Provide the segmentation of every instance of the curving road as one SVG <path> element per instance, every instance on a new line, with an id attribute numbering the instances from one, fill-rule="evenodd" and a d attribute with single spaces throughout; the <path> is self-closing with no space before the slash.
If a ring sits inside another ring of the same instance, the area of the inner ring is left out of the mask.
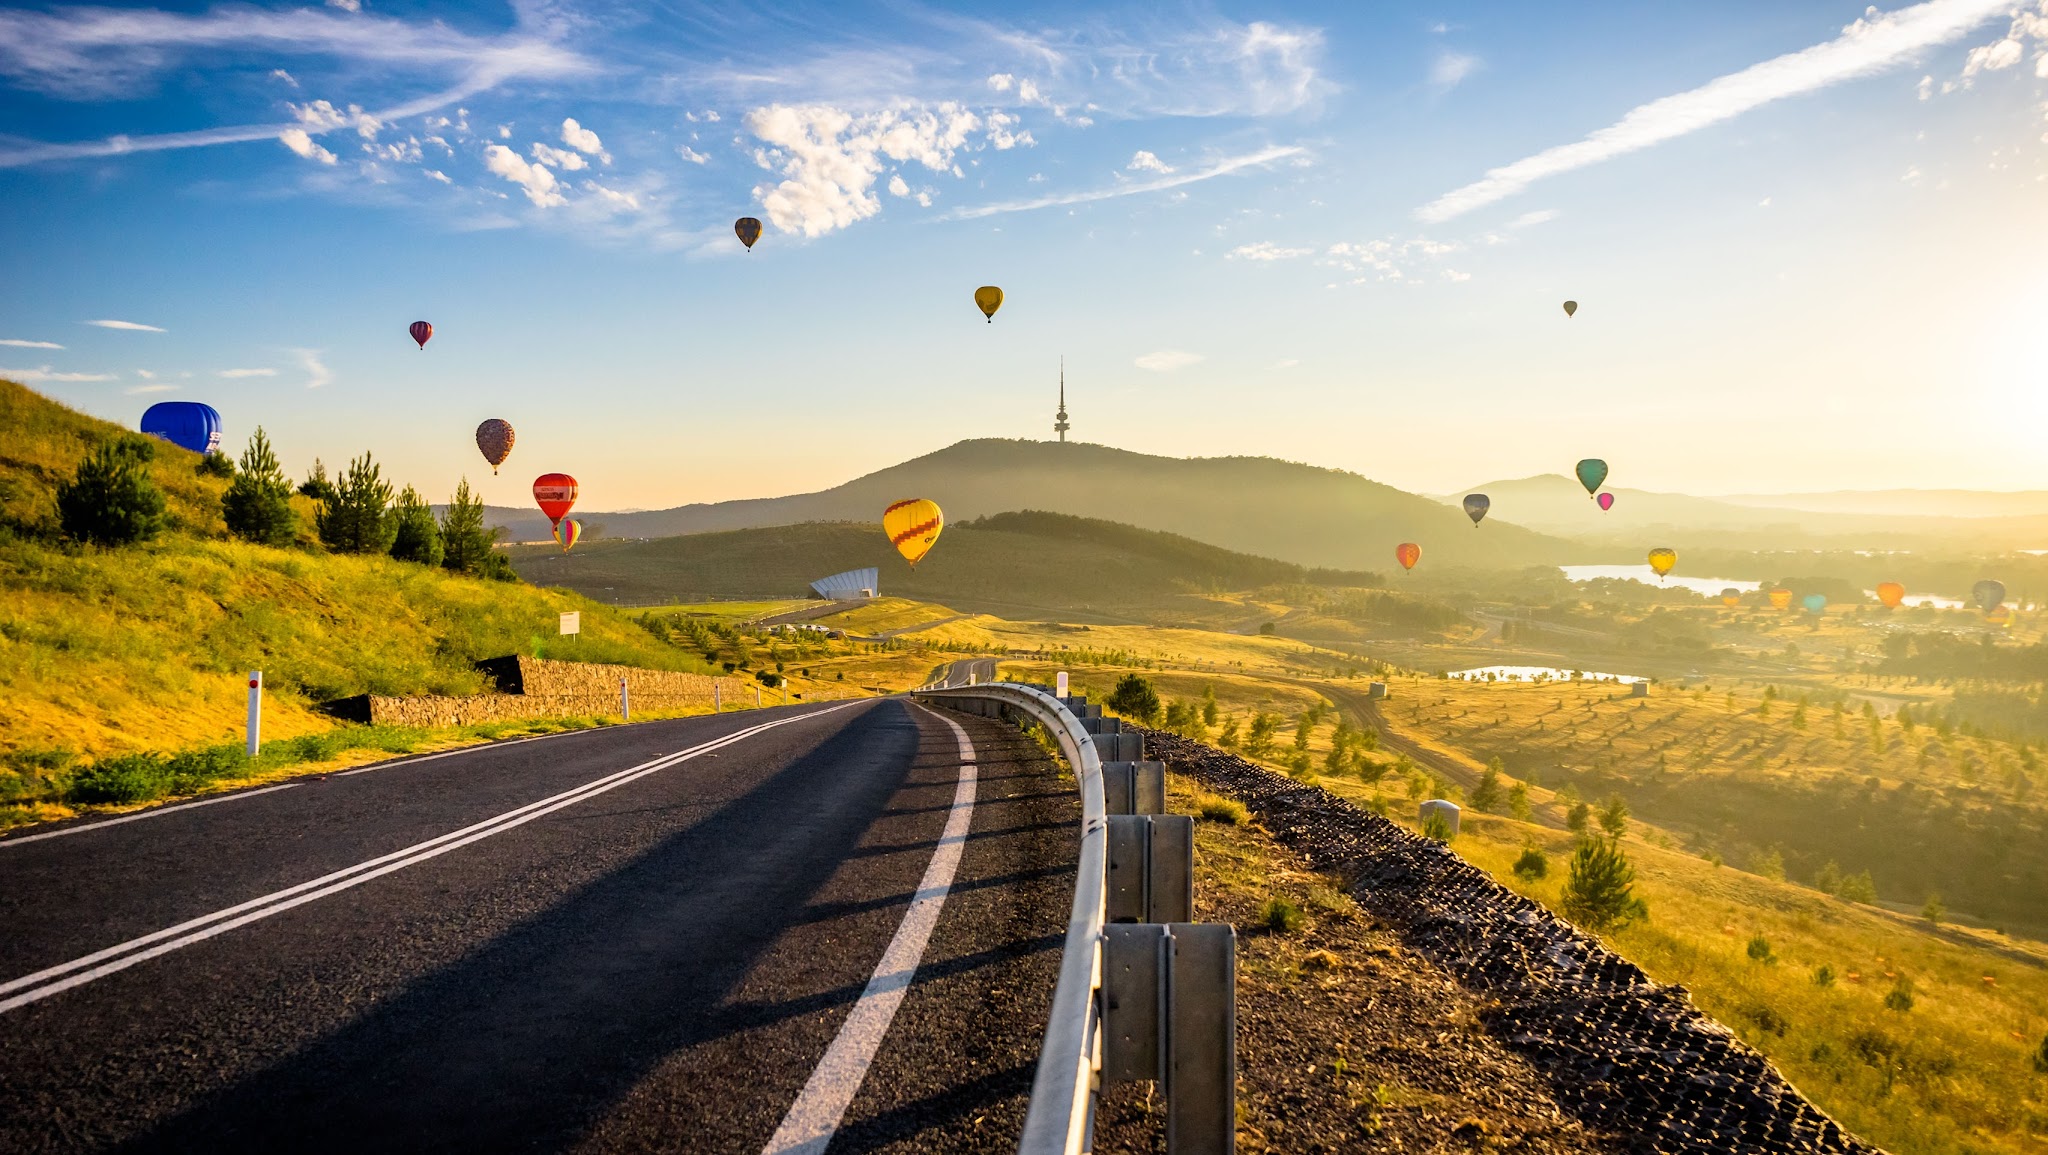
<path id="1" fill-rule="evenodd" d="M 145 813 L 150 817 L 23 833 L 0 844 L 0 1151 L 994 1151 L 1015 1145 L 1071 898 L 1078 803 L 1015 730 L 890 699 L 745 712 L 571 733 L 395 762 Z"/>
<path id="2" fill-rule="evenodd" d="M 934 684 L 937 688 L 965 687 L 986 684 L 997 680 L 997 658 L 976 658 L 951 662 L 948 666 L 945 675 Z"/>

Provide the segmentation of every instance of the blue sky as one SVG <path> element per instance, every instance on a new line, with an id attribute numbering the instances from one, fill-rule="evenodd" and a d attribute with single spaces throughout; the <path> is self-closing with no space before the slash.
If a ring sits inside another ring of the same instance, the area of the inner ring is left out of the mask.
<path id="1" fill-rule="evenodd" d="M 1878 10 L 1845 3 L 1312 5 L 971 5 L 419 4 L 340 0 L 325 4 L 0 8 L 0 233 L 12 273 L 0 288 L 0 370 L 91 412 L 131 424 L 153 400 L 204 399 L 223 411 L 230 446 L 264 424 L 292 472 L 367 450 L 438 500 L 465 474 L 497 502 L 522 505 L 532 475 L 557 468 L 579 476 L 585 508 L 647 507 L 812 489 L 972 436 L 1048 437 L 1058 359 L 1065 356 L 1076 437 L 1167 455 L 1273 454 L 1431 492 L 1608 458 L 1618 485 L 1701 493 L 1903 486 L 2048 487 L 2048 51 L 2048 1 L 1936 0 Z M 510 419 L 519 444 L 495 479 L 469 443 L 485 417 Z M 983 282 L 1010 294 L 992 326 L 970 302 Z M 769 222 L 752 254 L 730 232 L 741 214 Z M 404 334 L 418 318 L 438 331 L 423 353 Z"/>

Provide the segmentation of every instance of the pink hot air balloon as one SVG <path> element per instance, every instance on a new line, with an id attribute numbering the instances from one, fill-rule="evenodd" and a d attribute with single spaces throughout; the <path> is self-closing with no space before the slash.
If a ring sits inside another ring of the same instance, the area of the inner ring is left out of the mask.
<path id="1" fill-rule="evenodd" d="M 1599 507 L 1604 511 L 1610 510 L 1614 503 L 1614 495 L 1610 492 L 1603 492 L 1598 495 L 1597 500 Z"/>
<path id="2" fill-rule="evenodd" d="M 428 322 L 422 320 L 412 323 L 409 327 L 409 334 L 417 343 L 422 351 L 433 334 L 433 326 Z"/>

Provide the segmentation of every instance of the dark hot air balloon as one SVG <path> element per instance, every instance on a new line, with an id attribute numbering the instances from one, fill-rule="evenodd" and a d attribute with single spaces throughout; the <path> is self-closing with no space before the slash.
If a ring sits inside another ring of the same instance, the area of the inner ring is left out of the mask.
<path id="1" fill-rule="evenodd" d="M 1563 303 L 1563 308 L 1568 317 L 1574 316 L 1579 304 L 1574 300 L 1568 300 Z"/>
<path id="2" fill-rule="evenodd" d="M 1585 459 L 1578 462 L 1575 468 L 1576 476 L 1589 495 L 1596 493 L 1604 482 L 1609 472 L 1607 463 L 1599 459 Z"/>
<path id="3" fill-rule="evenodd" d="M 760 237 L 762 230 L 762 225 L 759 219 L 748 216 L 739 218 L 735 221 L 734 228 L 735 234 L 749 251 Z"/>
<path id="4" fill-rule="evenodd" d="M 1722 589 L 1720 596 L 1724 605 L 1732 608 L 1739 606 L 1741 599 L 1741 590 L 1732 587 Z"/>
<path id="5" fill-rule="evenodd" d="M 2004 602 L 2007 590 L 2002 582 L 1992 579 L 1986 579 L 1976 583 L 1972 590 L 1972 599 L 1982 611 L 1989 614 Z"/>
<path id="6" fill-rule="evenodd" d="M 428 340 L 432 337 L 434 330 L 431 323 L 422 320 L 412 323 L 409 327 L 409 332 L 422 351 Z"/>
<path id="7" fill-rule="evenodd" d="M 1490 508 L 1490 498 L 1484 494 L 1475 493 L 1467 496 L 1463 499 L 1463 509 L 1476 528 L 1481 520 L 1486 516 Z"/>
<path id="8" fill-rule="evenodd" d="M 494 418 L 485 421 L 478 426 L 475 433 L 476 443 L 484 458 L 493 466 L 494 476 L 499 467 L 509 456 L 515 441 L 514 428 L 506 421 Z"/>
<path id="9" fill-rule="evenodd" d="M 209 405 L 185 400 L 155 403 L 145 411 L 139 424 L 139 431 L 200 454 L 209 454 L 218 450 L 222 434 L 222 422 L 219 413 Z"/>

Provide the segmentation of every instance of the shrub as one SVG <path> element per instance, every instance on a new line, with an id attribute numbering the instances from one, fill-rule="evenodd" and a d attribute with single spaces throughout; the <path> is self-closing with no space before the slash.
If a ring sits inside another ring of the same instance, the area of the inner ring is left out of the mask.
<path id="1" fill-rule="evenodd" d="M 1566 823 L 1569 830 L 1582 836 L 1587 834 L 1590 828 L 1592 812 L 1590 805 L 1582 801 L 1574 801 L 1567 811 Z"/>
<path id="2" fill-rule="evenodd" d="M 149 801 L 168 793 L 168 776 L 163 759 L 153 754 L 131 754 L 102 759 L 72 774 L 63 791 L 62 797 L 65 802 L 119 804 Z"/>
<path id="3" fill-rule="evenodd" d="M 1275 934 L 1292 934 L 1300 928 L 1304 920 L 1304 913 L 1298 905 L 1282 897 L 1272 896 L 1263 904 L 1259 917 L 1261 926 Z"/>
<path id="4" fill-rule="evenodd" d="M 1562 912 L 1569 918 L 1594 930 L 1621 929 L 1631 922 L 1647 918 L 1647 904 L 1632 892 L 1635 876 L 1632 864 L 1615 839 L 1588 838 L 1580 842 L 1569 865 L 1567 879 L 1562 896 Z"/>
<path id="5" fill-rule="evenodd" d="M 1204 795 L 1198 801 L 1198 815 L 1204 819 L 1234 825 L 1245 825 L 1249 819 L 1248 809 L 1237 800 L 1214 795 Z"/>
<path id="6" fill-rule="evenodd" d="M 1548 857 L 1542 850 L 1534 846 L 1526 846 L 1511 867 L 1515 876 L 1531 881 L 1546 877 L 1548 870 Z"/>
<path id="7" fill-rule="evenodd" d="M 1766 964 L 1776 962 L 1768 939 L 1759 933 L 1748 941 L 1746 949 L 1747 956 L 1751 961 Z"/>
<path id="8" fill-rule="evenodd" d="M 381 478 L 381 470 L 368 453 L 353 461 L 323 502 L 316 519 L 316 525 L 321 541 L 336 552 L 378 554 L 388 553 L 398 525 L 389 507 L 393 496 L 391 486 Z"/>
<path id="9" fill-rule="evenodd" d="M 1837 892 L 1838 897 L 1848 901 L 1870 904 L 1877 902 L 1877 894 L 1872 877 L 1866 870 L 1843 878 Z"/>
<path id="10" fill-rule="evenodd" d="M 1822 964 L 1814 970 L 1812 977 L 1814 985 L 1825 988 L 1833 985 L 1836 979 L 1835 973 L 1832 967 L 1826 964 Z"/>
<path id="11" fill-rule="evenodd" d="M 224 454 L 217 450 L 203 455 L 196 468 L 199 474 L 230 479 L 235 473 L 235 467 L 232 461 Z"/>
<path id="12" fill-rule="evenodd" d="M 282 473 L 264 430 L 258 426 L 241 459 L 241 465 L 222 499 L 223 516 L 228 530 L 236 536 L 256 543 L 276 546 L 288 545 L 297 537 L 298 517 L 290 504 L 291 486 Z"/>
<path id="13" fill-rule="evenodd" d="M 413 487 L 408 484 L 400 494 L 392 511 L 393 533 L 390 555 L 395 559 L 430 566 L 440 566 L 444 556 L 444 547 L 436 520 L 430 508 Z"/>
<path id="14" fill-rule="evenodd" d="M 1815 874 L 1815 887 L 1825 893 L 1838 894 L 1843 889 L 1844 877 L 1838 865 L 1832 860 L 1828 860 Z"/>
<path id="15" fill-rule="evenodd" d="M 1156 723 L 1163 711 L 1161 702 L 1150 681 L 1137 673 L 1128 673 L 1121 678 L 1106 700 L 1106 704 L 1119 713 L 1148 724 Z"/>
<path id="16" fill-rule="evenodd" d="M 1934 926 L 1939 926 L 1945 916 L 1946 907 L 1938 893 L 1929 895 L 1921 911 L 1921 917 Z"/>
<path id="17" fill-rule="evenodd" d="M 1901 975 L 1883 998 L 1883 1004 L 1886 1009 L 1903 1014 L 1912 1011 L 1915 1002 L 1911 978 Z"/>
<path id="18" fill-rule="evenodd" d="M 2037 1072 L 2048 1073 L 2048 1035 L 2044 1035 L 2042 1042 L 2032 1057 L 2032 1065 Z"/>
<path id="19" fill-rule="evenodd" d="M 1432 810 L 1422 825 L 1421 832 L 1424 837 L 1440 843 L 1449 843 L 1455 837 L 1448 819 L 1441 810 Z"/>
<path id="20" fill-rule="evenodd" d="M 73 479 L 58 486 L 55 497 L 63 533 L 76 540 L 107 546 L 118 546 L 149 540 L 163 528 L 165 499 L 148 475 L 143 465 L 154 456 L 154 446 L 135 438 L 103 441 L 94 452 L 84 459 Z"/>

